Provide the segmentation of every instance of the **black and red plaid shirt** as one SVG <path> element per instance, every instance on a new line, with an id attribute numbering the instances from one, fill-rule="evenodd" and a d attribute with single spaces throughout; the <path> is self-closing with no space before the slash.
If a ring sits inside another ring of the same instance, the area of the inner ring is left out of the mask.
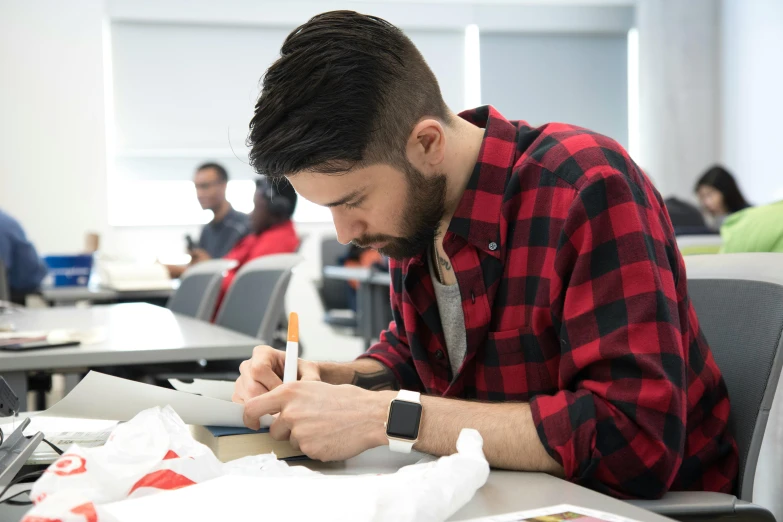
<path id="1" fill-rule="evenodd" d="M 659 195 L 620 145 L 611 139 L 574 126 L 553 123 L 533 129 L 524 122 L 509 122 L 490 106 L 461 113 L 461 117 L 486 130 L 478 161 L 442 243 L 458 280 L 462 298 L 468 349 L 459 373 L 452 375 L 426 255 L 391 263 L 391 301 L 394 321 L 366 355 L 392 368 L 403 388 L 439 396 L 494 401 L 529 401 L 539 437 L 550 455 L 559 462 L 570 480 L 617 497 L 655 498 L 670 490 L 732 491 L 738 467 L 737 445 L 726 429 L 730 406 L 725 386 L 688 297 L 684 265 L 668 215 Z"/>

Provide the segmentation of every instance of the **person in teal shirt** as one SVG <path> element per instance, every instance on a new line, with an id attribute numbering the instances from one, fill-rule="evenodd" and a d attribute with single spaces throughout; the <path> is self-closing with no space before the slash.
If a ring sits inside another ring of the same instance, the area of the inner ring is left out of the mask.
<path id="1" fill-rule="evenodd" d="M 720 231 L 723 243 L 721 253 L 756 252 L 776 252 L 783 253 L 783 200 L 772 204 L 744 209 L 729 216 L 725 220 Z"/>

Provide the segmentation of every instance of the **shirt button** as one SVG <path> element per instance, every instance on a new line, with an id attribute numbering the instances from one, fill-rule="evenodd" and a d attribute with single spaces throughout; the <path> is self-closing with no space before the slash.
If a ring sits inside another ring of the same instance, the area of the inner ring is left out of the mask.
<path id="1" fill-rule="evenodd" d="M 435 353 L 435 358 L 439 360 L 445 359 L 444 358 L 445 356 L 442 350 L 437 350 Z"/>
<path id="2" fill-rule="evenodd" d="M 497 250 L 498 246 L 496 242 L 490 242 L 488 246 L 489 250 L 493 251 Z"/>

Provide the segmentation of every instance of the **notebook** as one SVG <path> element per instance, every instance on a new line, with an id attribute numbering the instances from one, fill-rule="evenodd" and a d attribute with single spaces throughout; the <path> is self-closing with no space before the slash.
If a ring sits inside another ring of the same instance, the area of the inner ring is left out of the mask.
<path id="1" fill-rule="evenodd" d="M 263 454 L 273 452 L 280 459 L 306 458 L 302 452 L 293 448 L 288 441 L 278 441 L 272 438 L 267 427 L 257 431 L 239 427 L 197 426 L 191 426 L 191 432 L 194 439 L 210 448 L 220 461 L 226 462 L 247 456 Z"/>

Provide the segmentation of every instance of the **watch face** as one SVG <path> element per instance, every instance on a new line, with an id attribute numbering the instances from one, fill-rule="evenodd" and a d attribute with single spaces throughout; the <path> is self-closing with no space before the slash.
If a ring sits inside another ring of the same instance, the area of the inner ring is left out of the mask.
<path id="1" fill-rule="evenodd" d="M 387 427 L 387 436 L 392 438 L 414 440 L 418 439 L 418 433 L 422 410 L 421 404 L 400 400 L 392 400 Z"/>

